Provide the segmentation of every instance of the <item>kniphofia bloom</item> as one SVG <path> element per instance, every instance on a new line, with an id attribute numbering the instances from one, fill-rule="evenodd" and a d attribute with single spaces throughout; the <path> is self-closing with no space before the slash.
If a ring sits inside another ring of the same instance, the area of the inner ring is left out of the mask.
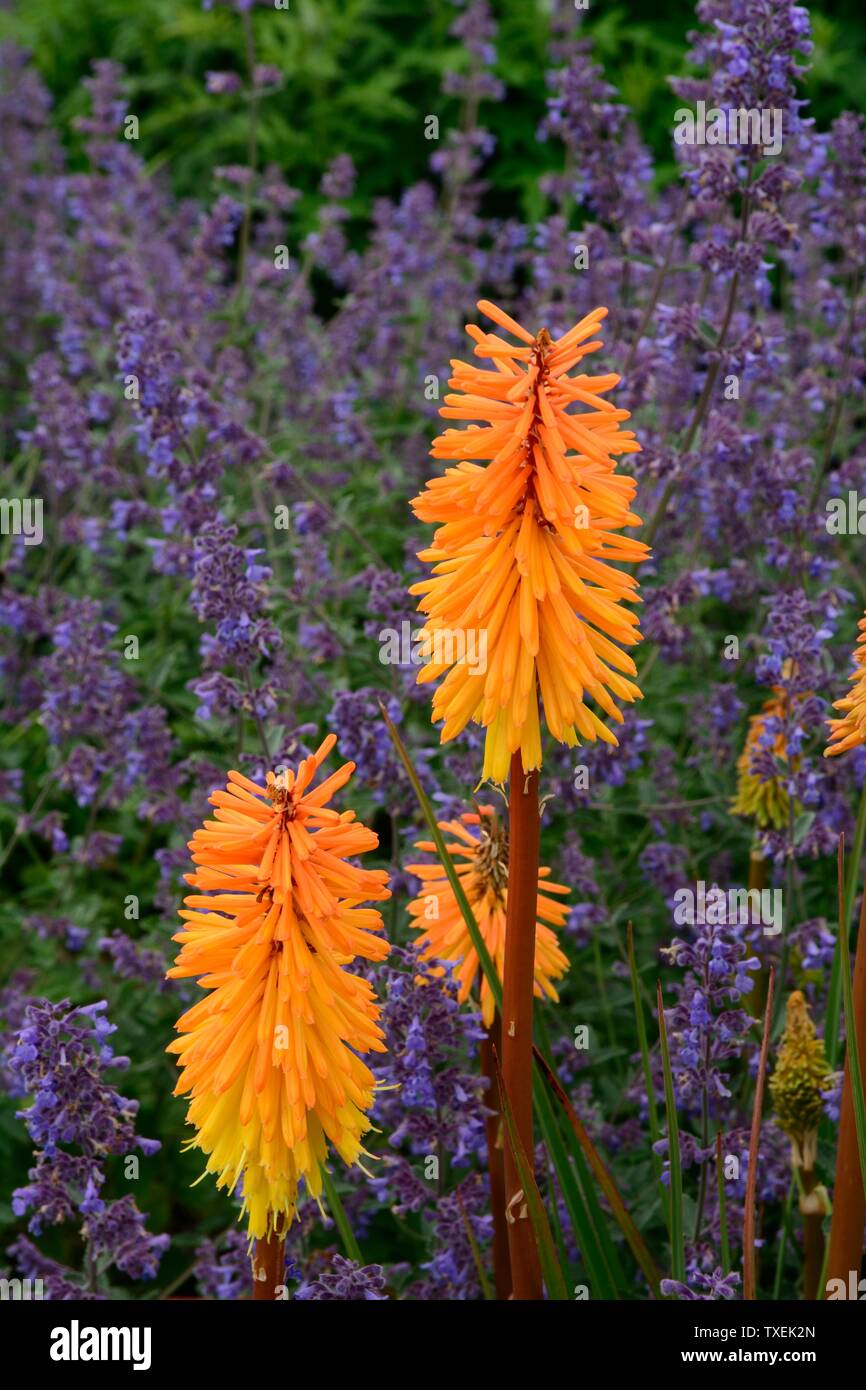
<path id="1" fill-rule="evenodd" d="M 854 655 L 854 669 L 849 679 L 852 688 L 848 694 L 833 704 L 833 708 L 842 712 L 842 718 L 827 720 L 830 734 L 824 757 L 839 755 L 851 748 L 863 745 L 866 740 L 866 613 L 858 624 L 859 635 Z"/>
<path id="2" fill-rule="evenodd" d="M 545 328 L 535 336 L 484 299 L 478 308 L 513 340 L 468 324 L 476 357 L 492 362 L 492 370 L 455 359 L 441 416 L 483 423 L 447 430 L 433 442 L 432 456 L 454 462 L 411 503 L 420 520 L 438 525 L 432 545 L 419 556 L 433 565 L 432 575 L 412 587 L 425 618 L 424 639 L 430 658 L 417 676 L 420 683 L 444 677 L 433 698 L 433 721 L 443 720 L 442 742 L 455 738 L 472 718 L 486 728 L 484 775 L 500 783 L 506 780 L 511 755 L 520 749 L 525 772 L 541 766 L 540 693 L 547 727 L 557 740 L 571 746 L 583 740 L 618 742 L 589 701 L 616 723 L 623 719 L 614 697 L 629 703 L 641 697 L 628 647 L 640 641 L 637 616 L 627 605 L 639 601 L 635 576 L 615 565 L 642 561 L 648 552 L 644 543 L 619 533 L 641 522 L 631 509 L 637 481 L 616 471 L 616 456 L 640 450 L 633 433 L 620 428 L 629 415 L 604 397 L 621 379 L 615 374 L 570 376 L 571 370 L 602 345 L 594 336 L 608 310 L 597 308 L 556 341 Z"/>
<path id="3" fill-rule="evenodd" d="M 327 805 L 355 770 L 351 761 L 314 786 L 318 770 L 337 740 L 330 734 L 315 753 L 291 769 L 268 773 L 264 787 L 233 770 L 226 788 L 211 795 L 215 816 L 196 831 L 190 844 L 195 871 L 185 877 L 195 892 L 185 899 L 184 928 L 173 938 L 182 945 L 171 978 L 195 977 L 208 994 L 185 1013 L 176 1025 L 181 1036 L 169 1046 L 182 1070 L 175 1093 L 190 1096 L 187 1118 L 197 1131 L 188 1146 L 202 1149 L 219 1186 L 233 1191 L 241 1179 L 251 1239 L 283 1232 L 294 1215 L 299 1181 L 318 1200 L 329 1142 L 347 1165 L 359 1162 L 376 1082 L 359 1053 L 385 1051 L 377 1001 L 368 981 L 343 969 L 357 956 L 378 962 L 388 954 L 379 911 L 360 904 L 389 898 L 385 871 L 360 869 L 347 861 L 378 846 L 377 836 L 357 821 L 353 811 L 338 812 Z"/>
<path id="4" fill-rule="evenodd" d="M 438 822 L 439 828 L 453 839 L 446 843 L 481 934 L 501 979 L 505 954 L 508 865 L 507 833 L 491 805 L 484 805 L 453 820 Z M 460 962 L 454 974 L 459 984 L 458 1000 L 465 1001 L 480 978 L 480 993 L 483 1022 L 489 1029 L 494 1019 L 495 1003 L 452 888 L 440 860 L 407 865 L 409 871 L 422 880 L 421 892 L 408 906 L 420 935 L 423 959 Z M 568 961 L 557 942 L 554 928 L 562 929 L 570 907 L 553 895 L 567 895 L 570 888 L 550 881 L 550 868 L 538 869 L 537 919 L 535 945 L 535 996 L 559 1000 L 554 983 L 568 970 Z M 437 849 L 432 841 L 419 841 L 415 848 L 434 855 Z"/>
<path id="5" fill-rule="evenodd" d="M 755 758 L 769 752 L 775 761 L 796 770 L 799 765 L 799 758 L 789 759 L 784 733 L 781 729 L 776 730 L 772 721 L 784 720 L 788 706 L 786 691 L 775 687 L 773 696 L 764 703 L 760 712 L 750 718 L 746 741 L 737 763 L 737 793 L 731 804 L 731 812 L 752 818 L 761 830 L 771 826 L 778 830 L 787 826 L 790 818 L 791 799 L 784 774 L 766 776 L 763 769 L 755 767 Z M 795 811 L 799 814 L 800 806 L 795 801 Z"/>
<path id="6" fill-rule="evenodd" d="M 818 1038 L 805 997 L 799 990 L 789 995 L 786 1013 L 786 1025 L 769 1085 L 779 1125 L 791 1140 L 795 1165 L 811 1169 L 816 1165 L 818 1127 L 824 1114 L 824 1101 L 834 1079 L 826 1058 L 823 1040 Z"/>

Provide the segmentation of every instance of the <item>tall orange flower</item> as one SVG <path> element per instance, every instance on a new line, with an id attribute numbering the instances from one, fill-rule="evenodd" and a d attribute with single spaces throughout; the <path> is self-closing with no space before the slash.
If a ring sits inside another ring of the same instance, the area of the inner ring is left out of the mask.
<path id="1" fill-rule="evenodd" d="M 190 1096 L 187 1118 L 197 1131 L 188 1146 L 203 1149 L 218 1186 L 232 1190 L 243 1179 L 243 1202 L 251 1237 L 262 1238 L 284 1230 L 294 1215 L 300 1179 L 318 1200 L 329 1141 L 347 1164 L 359 1162 L 376 1080 L 357 1053 L 385 1051 L 373 987 L 342 968 L 357 956 L 379 961 L 388 954 L 379 911 L 359 904 L 389 898 L 386 872 L 361 869 L 345 861 L 378 846 L 377 835 L 356 821 L 354 812 L 330 809 L 327 802 L 351 777 L 355 764 L 348 762 L 314 788 L 315 775 L 337 740 L 331 735 L 296 768 L 268 774 L 264 788 L 233 770 L 226 788 L 211 795 L 215 818 L 196 831 L 190 845 L 196 870 L 185 878 L 198 891 L 185 899 L 185 927 L 173 938 L 182 945 L 171 978 L 195 977 L 208 994 L 183 1015 L 176 1026 L 181 1036 L 169 1046 L 182 1070 L 175 1093 Z"/>
<path id="2" fill-rule="evenodd" d="M 859 635 L 854 655 L 854 669 L 848 680 L 853 687 L 848 694 L 833 704 L 833 708 L 842 712 L 842 718 L 827 720 L 830 734 L 824 757 L 839 755 L 851 748 L 863 745 L 866 740 L 866 613 L 858 625 Z"/>
<path id="3" fill-rule="evenodd" d="M 455 820 L 438 822 L 440 829 L 455 838 L 447 845 L 484 942 L 502 979 L 505 953 L 508 867 L 508 842 L 506 833 L 492 806 L 483 804 L 476 813 L 465 813 Z M 438 858 L 435 862 L 408 865 L 408 870 L 423 881 L 422 891 L 408 906 L 416 928 L 422 932 L 423 959 L 460 962 L 455 977 L 459 982 L 458 1000 L 465 1001 L 476 983 L 481 965 L 450 883 Z M 538 871 L 537 917 L 535 945 L 535 996 L 559 1000 L 554 983 L 566 973 L 569 964 L 550 925 L 561 930 L 569 910 L 568 905 L 548 895 L 568 895 L 570 888 L 549 881 L 550 869 L 542 866 Z M 495 1013 L 495 1001 L 485 976 L 479 982 L 484 1025 L 490 1029 Z M 415 848 L 435 855 L 435 843 L 421 840 Z"/>
<path id="4" fill-rule="evenodd" d="M 613 564 L 640 562 L 649 552 L 643 543 L 617 533 L 641 522 L 630 509 L 636 480 L 615 473 L 615 456 L 640 450 L 633 433 L 619 428 L 629 416 L 604 398 L 620 379 L 616 374 L 569 376 L 570 370 L 602 345 L 592 338 L 608 310 L 597 308 L 557 341 L 544 328 L 535 337 L 494 305 L 482 299 L 477 308 L 518 343 L 468 324 L 476 357 L 491 361 L 492 371 L 457 360 L 441 416 L 481 422 L 462 430 L 448 429 L 433 442 L 433 457 L 458 461 L 411 503 L 419 520 L 438 524 L 432 547 L 419 556 L 433 565 L 432 576 L 412 587 L 425 618 L 424 641 L 429 659 L 418 675 L 419 683 L 445 677 L 433 698 L 433 719 L 443 720 L 442 741 L 451 740 L 473 718 L 487 729 L 484 776 L 504 782 L 512 755 L 519 747 L 525 772 L 541 765 L 540 692 L 547 726 L 557 740 L 571 746 L 583 739 L 618 741 L 587 700 L 616 722 L 623 717 L 613 697 L 629 702 L 641 697 L 634 662 L 623 649 L 640 641 L 637 616 L 624 604 L 639 602 L 635 577 Z"/>

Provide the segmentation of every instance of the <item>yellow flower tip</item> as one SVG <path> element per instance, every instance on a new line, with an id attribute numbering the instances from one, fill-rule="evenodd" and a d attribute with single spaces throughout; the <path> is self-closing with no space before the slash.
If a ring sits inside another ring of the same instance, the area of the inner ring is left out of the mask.
<path id="1" fill-rule="evenodd" d="M 508 836 L 492 805 L 485 804 L 450 821 L 439 822 L 439 828 L 456 842 L 447 847 L 457 862 L 460 879 L 481 934 L 501 978 L 504 965 L 508 880 Z M 496 1007 L 487 981 L 480 973 L 480 961 L 444 869 L 438 860 L 408 867 L 422 879 L 422 892 L 408 905 L 412 928 L 420 933 L 418 940 L 424 961 L 454 961 L 459 1001 L 465 1001 L 480 984 L 482 1018 L 486 1027 L 491 1027 Z M 558 997 L 553 982 L 562 978 L 568 970 L 568 962 L 555 937 L 568 918 L 569 906 L 556 895 L 569 894 L 569 888 L 548 883 L 550 868 L 539 868 L 535 961 L 535 995 L 556 1001 Z M 415 848 L 428 850 L 428 842 L 420 842 Z"/>
<path id="2" fill-rule="evenodd" d="M 388 954 L 379 911 L 361 905 L 390 897 L 385 871 L 361 869 L 352 861 L 375 846 L 378 838 L 349 812 L 337 813 L 328 804 L 349 779 L 355 764 L 347 763 L 317 783 L 319 769 L 335 744 L 333 734 L 295 768 L 271 771 L 261 786 L 235 771 L 210 800 L 216 811 L 191 840 L 196 871 L 185 878 L 194 891 L 185 900 L 181 946 L 170 977 L 195 977 L 207 994 L 177 1021 L 179 1036 L 166 1049 L 177 1056 L 180 1075 L 175 1093 L 189 1096 L 187 1119 L 196 1131 L 188 1146 L 202 1150 L 219 1187 L 232 1191 L 243 1182 L 243 1208 L 251 1240 L 284 1228 L 293 1220 L 300 1182 L 318 1199 L 329 1144 L 349 1163 L 358 1162 L 376 1082 L 361 1056 L 384 1050 L 379 1006 L 367 982 L 342 968 L 358 956 L 377 961 Z"/>

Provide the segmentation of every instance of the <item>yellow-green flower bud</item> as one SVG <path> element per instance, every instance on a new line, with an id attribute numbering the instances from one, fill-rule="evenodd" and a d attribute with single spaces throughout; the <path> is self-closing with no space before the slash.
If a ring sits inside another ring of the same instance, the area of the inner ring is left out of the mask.
<path id="1" fill-rule="evenodd" d="M 789 997 L 786 1014 L 786 1026 L 769 1086 L 779 1124 L 792 1141 L 794 1165 L 809 1170 L 814 1169 L 818 1127 L 823 1114 L 823 1098 L 832 1081 L 832 1074 L 826 1059 L 823 1042 L 817 1037 L 804 995 L 796 990 Z"/>

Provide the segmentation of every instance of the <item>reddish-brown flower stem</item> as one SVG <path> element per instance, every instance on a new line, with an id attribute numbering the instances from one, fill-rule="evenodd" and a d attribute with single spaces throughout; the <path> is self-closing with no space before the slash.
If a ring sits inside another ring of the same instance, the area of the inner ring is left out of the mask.
<path id="1" fill-rule="evenodd" d="M 847 1290 L 851 1270 L 859 1277 L 864 1245 L 863 1236 L 866 1206 L 858 1149 L 849 1058 L 846 1054 L 833 1195 L 833 1210 L 827 1267 L 827 1280 L 842 1279 Z M 861 1072 L 866 1076 L 866 893 L 864 893 L 857 939 L 852 988 L 852 1001 L 857 1033 Z"/>
<path id="2" fill-rule="evenodd" d="M 762 964 L 761 970 L 755 979 L 753 987 L 744 1000 L 745 1009 L 756 1019 L 762 1019 L 766 1000 L 767 974 Z M 748 890 L 761 892 L 767 886 L 769 865 L 768 860 L 753 849 L 750 854 L 748 873 Z"/>
<path id="3" fill-rule="evenodd" d="M 503 981 L 502 1038 L 502 1077 L 523 1147 L 531 1163 L 533 1152 L 532 1073 L 534 972 L 540 821 L 537 772 L 524 773 L 520 751 L 512 756 L 510 772 L 509 818 L 509 867 Z M 510 1146 L 505 1147 L 506 1213 L 511 1265 L 512 1297 L 521 1301 L 542 1299 L 541 1273 L 535 1241 L 519 1176 Z"/>
<path id="4" fill-rule="evenodd" d="M 274 1301 L 277 1296 L 276 1289 L 283 1284 L 285 1239 L 283 1235 L 272 1234 L 267 1237 L 256 1241 L 253 1262 L 253 1300 L 265 1300 Z"/>
<path id="5" fill-rule="evenodd" d="M 819 1197 L 812 1197 L 818 1185 L 815 1169 L 801 1169 L 801 1179 L 804 1196 L 801 1200 L 801 1209 L 803 1216 L 804 1240 L 804 1298 L 809 1301 L 813 1301 L 817 1298 L 824 1253 L 823 1218 L 825 1208 Z"/>

